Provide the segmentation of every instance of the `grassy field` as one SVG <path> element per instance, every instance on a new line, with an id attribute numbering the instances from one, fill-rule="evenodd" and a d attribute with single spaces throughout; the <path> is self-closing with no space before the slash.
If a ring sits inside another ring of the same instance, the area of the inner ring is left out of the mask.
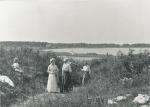
<path id="1" fill-rule="evenodd" d="M 20 63 L 24 69 L 25 72 L 23 76 L 23 83 L 18 84 L 15 88 L 10 87 L 3 83 L 3 89 L 1 86 L 1 91 L 5 92 L 7 96 L 3 96 L 2 107 L 10 106 L 11 107 L 139 107 L 139 105 L 135 105 L 130 101 L 122 102 L 116 105 L 107 105 L 107 99 L 115 97 L 119 95 L 130 94 L 134 95 L 138 93 L 142 93 L 150 95 L 149 79 L 150 75 L 148 71 L 149 59 L 149 53 L 145 52 L 143 53 L 135 54 L 131 51 L 126 55 L 121 54 L 117 56 L 110 56 L 108 55 L 104 56 L 100 59 L 90 60 L 88 61 L 91 66 L 92 71 L 91 78 L 91 82 L 85 86 L 81 86 L 81 81 L 82 73 L 80 69 L 85 62 L 86 61 L 76 61 L 72 59 L 73 64 L 72 65 L 73 72 L 72 74 L 73 78 L 74 90 L 72 93 L 60 94 L 51 94 L 47 93 L 45 89 L 46 87 L 48 74 L 46 73 L 47 67 L 49 64 L 49 58 L 55 57 L 57 59 L 56 63 L 61 70 L 62 64 L 62 59 L 55 54 L 51 53 L 40 54 L 39 52 L 32 49 L 26 48 L 19 49 L 7 50 L 0 48 L 0 72 L 2 75 L 6 75 L 10 77 L 14 82 L 17 82 L 18 76 L 11 74 L 12 70 L 10 66 L 12 63 L 12 59 L 16 56 L 18 56 L 20 60 Z M 134 79 L 132 86 L 128 87 L 125 87 L 118 81 L 124 77 L 129 77 Z M 132 60 L 134 71 L 131 71 L 128 66 Z"/>

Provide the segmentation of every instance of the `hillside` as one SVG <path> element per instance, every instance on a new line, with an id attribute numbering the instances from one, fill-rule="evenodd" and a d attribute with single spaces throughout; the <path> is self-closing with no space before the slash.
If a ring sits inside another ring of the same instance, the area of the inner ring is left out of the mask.
<path id="1" fill-rule="evenodd" d="M 41 56 L 37 50 L 37 52 L 27 48 L 23 48 L 22 50 L 10 50 L 0 49 L 0 72 L 2 75 L 6 75 L 11 78 L 14 82 L 18 82 L 18 77 L 11 73 L 12 71 L 11 67 L 12 59 L 16 56 L 18 56 L 20 60 L 20 63 L 24 69 L 25 73 L 23 74 L 23 78 L 22 83 L 18 84 L 16 88 L 12 88 L 6 85 L 2 85 L 1 90 L 3 92 L 7 95 L 2 98 L 3 106 L 1 107 L 9 106 L 13 107 L 13 104 L 18 105 L 24 107 L 23 103 L 32 104 L 25 107 L 49 107 L 50 104 L 52 107 L 56 107 L 59 105 L 64 105 L 64 107 L 70 107 L 70 105 L 73 107 L 99 107 L 103 101 L 106 107 L 108 106 L 106 103 L 109 98 L 115 97 L 119 95 L 129 94 L 133 95 L 139 93 L 150 94 L 149 89 L 150 89 L 149 85 L 150 81 L 149 77 L 150 75 L 148 70 L 149 62 L 150 62 L 149 53 L 145 53 L 133 54 L 133 51 L 129 52 L 127 56 L 122 54 L 117 56 L 105 56 L 101 59 L 92 60 L 88 61 L 91 66 L 92 71 L 91 78 L 91 83 L 86 85 L 85 88 L 81 86 L 82 73 L 80 69 L 85 62 L 81 61 L 82 62 L 77 62 L 72 59 L 71 62 L 73 62 L 71 66 L 73 70 L 72 75 L 73 82 L 75 89 L 72 93 L 60 94 L 53 94 L 52 96 L 45 91 L 45 89 L 47 82 L 48 74 L 46 73 L 47 67 L 49 64 L 49 58 L 56 57 L 56 63 L 61 70 L 62 65 L 62 59 L 58 57 L 53 53 L 49 53 Z M 125 77 L 133 79 L 133 84 L 129 87 L 125 87 L 120 83 L 120 79 L 122 79 Z M 100 99 L 96 100 L 89 100 L 92 98 L 96 98 L 100 95 Z M 131 107 L 128 105 L 132 105 L 130 102 L 127 106 L 125 103 L 123 107 Z M 133 70 L 130 69 L 130 64 L 132 61 Z M 36 106 L 32 106 L 37 102 L 38 103 Z M 42 101 L 36 101 L 37 99 Z M 7 86 L 5 87 L 2 86 Z"/>

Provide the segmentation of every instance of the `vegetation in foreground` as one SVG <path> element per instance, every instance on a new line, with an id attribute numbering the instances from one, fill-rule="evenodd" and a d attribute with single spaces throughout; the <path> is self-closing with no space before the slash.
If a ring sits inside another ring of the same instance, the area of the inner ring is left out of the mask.
<path id="1" fill-rule="evenodd" d="M 112 107 L 106 104 L 108 98 L 115 97 L 119 95 L 129 94 L 145 93 L 149 95 L 149 77 L 150 75 L 148 71 L 149 59 L 149 54 L 146 50 L 144 53 L 134 54 L 131 49 L 128 55 L 124 55 L 121 53 L 116 56 L 106 56 L 99 60 L 95 60 L 89 61 L 92 71 L 93 71 L 92 76 L 91 83 L 81 88 L 81 78 L 82 74 L 80 70 L 84 62 L 76 62 L 73 60 L 71 61 L 75 64 L 72 64 L 73 71 L 73 78 L 74 86 L 78 86 L 78 88 L 75 88 L 75 91 L 64 95 L 60 94 L 53 95 L 45 93 L 45 89 L 47 80 L 47 73 L 45 72 L 49 63 L 49 58 L 54 57 L 58 60 L 56 63 L 61 70 L 62 60 L 58 57 L 53 54 L 40 55 L 38 51 L 36 52 L 31 49 L 24 48 L 20 50 L 11 50 L 7 51 L 3 49 L 0 50 L 0 64 L 1 64 L 0 68 L 1 74 L 9 76 L 12 80 L 16 82 L 18 78 L 11 74 L 12 70 L 10 66 L 13 58 L 17 55 L 20 59 L 23 66 L 25 72 L 23 76 L 23 87 L 21 83 L 14 89 L 10 87 L 5 84 L 2 86 L 7 86 L 0 89 L 7 94 L 3 96 L 6 100 L 2 101 L 4 105 L 9 105 L 18 102 L 14 107 L 57 107 L 59 106 L 64 107 Z M 132 86 L 128 87 L 122 86 L 119 80 L 124 77 L 130 77 L 134 79 Z M 117 105 L 111 105 L 114 107 L 138 107 L 138 105 L 134 105 L 130 102 L 123 102 Z M 129 67 L 131 60 L 134 69 L 133 71 L 129 69 Z M 23 101 L 28 100 L 26 106 L 24 105 Z M 31 99 L 27 100 L 26 96 L 30 96 Z M 55 101 L 51 98 L 54 97 Z M 22 101 L 19 100 L 22 99 Z"/>
<path id="2" fill-rule="evenodd" d="M 7 106 L 7 107 L 11 104 L 15 102 L 19 102 L 24 100 L 28 98 L 28 96 L 32 96 L 38 93 L 44 92 L 47 79 L 48 74 L 46 73 L 47 67 L 49 64 L 49 60 L 51 57 L 55 57 L 57 60 L 58 65 L 61 65 L 58 63 L 62 63 L 60 58 L 57 57 L 53 54 L 48 54 L 41 56 L 39 53 L 39 51 L 33 51 L 33 49 L 26 48 L 16 49 L 6 50 L 2 48 L 0 50 L 0 73 L 1 75 L 5 75 L 7 76 L 15 83 L 16 87 L 11 87 L 6 84 L 0 83 L 2 84 L 1 89 L 2 92 L 5 93 L 5 96 L 2 96 L 2 106 Z M 14 72 L 11 66 L 13 62 L 13 58 L 15 57 L 18 57 L 20 61 L 20 66 L 21 64 L 24 71 L 23 75 L 17 72 Z M 60 69 L 60 66 L 59 67 Z M 21 77 L 23 78 L 20 78 Z M 6 99 L 8 100 L 5 100 Z"/>

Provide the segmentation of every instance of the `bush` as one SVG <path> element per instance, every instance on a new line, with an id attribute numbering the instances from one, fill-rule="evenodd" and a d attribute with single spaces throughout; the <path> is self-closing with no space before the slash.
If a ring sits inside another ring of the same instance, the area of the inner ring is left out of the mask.
<path id="1" fill-rule="evenodd" d="M 133 84 L 135 85 L 133 86 L 138 86 L 144 84 L 149 84 L 149 79 L 148 74 L 149 76 L 148 70 L 148 66 L 150 61 L 149 60 L 149 54 L 145 53 L 134 54 L 131 52 L 130 51 L 128 55 L 123 55 L 115 57 L 116 56 L 109 56 L 105 57 L 102 59 L 98 60 L 94 60 L 91 62 L 91 66 L 93 71 L 93 78 L 98 78 L 98 80 L 100 76 L 97 75 L 102 75 L 111 81 L 111 82 L 116 83 L 121 79 L 123 79 L 125 77 L 129 78 L 133 78 L 134 80 Z M 132 62 L 132 66 L 131 64 Z"/>

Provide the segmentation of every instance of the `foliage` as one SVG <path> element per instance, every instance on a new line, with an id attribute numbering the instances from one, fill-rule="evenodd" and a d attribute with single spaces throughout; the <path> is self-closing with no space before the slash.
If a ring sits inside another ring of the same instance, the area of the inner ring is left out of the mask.
<path id="1" fill-rule="evenodd" d="M 60 69 L 62 60 L 53 54 L 48 54 L 41 56 L 39 52 L 40 51 L 36 51 L 30 48 L 13 49 L 7 50 L 6 50 L 2 48 L 0 50 L 0 74 L 8 76 L 15 84 L 16 85 L 14 88 L 10 87 L 7 85 L 2 85 L 1 90 L 5 92 L 6 94 L 7 103 L 6 100 L 2 102 L 6 105 L 8 105 L 13 102 L 14 102 L 19 99 L 22 99 L 22 95 L 25 98 L 27 98 L 27 96 L 36 94 L 44 91 L 46 86 L 47 80 L 48 75 L 46 71 L 49 64 L 49 59 L 53 57 L 57 59 L 56 65 L 57 64 Z M 23 69 L 24 73 L 15 72 L 12 68 L 11 66 L 13 62 L 13 58 L 15 57 L 18 57 L 20 62 L 19 62 L 21 66 Z M 12 96 L 16 98 L 14 98 L 10 97 Z"/>
<path id="2" fill-rule="evenodd" d="M 64 106 L 67 106 L 72 105 L 72 107 L 80 106 L 85 107 L 91 106 L 91 104 L 86 104 L 87 102 L 87 97 L 91 97 L 100 96 L 104 97 L 104 99 L 123 93 L 125 93 L 127 90 L 119 84 L 119 80 L 125 77 L 129 77 L 133 78 L 133 86 L 130 88 L 140 87 L 146 85 L 148 85 L 150 81 L 149 79 L 149 75 L 148 68 L 150 57 L 149 59 L 149 54 L 146 50 L 144 53 L 134 54 L 134 50 L 130 50 L 127 56 L 122 53 L 115 56 L 107 55 L 105 56 L 101 59 L 89 61 L 88 62 L 91 66 L 92 71 L 91 78 L 91 83 L 87 85 L 85 89 L 79 91 L 79 89 L 76 93 L 72 93 L 70 97 L 71 97 L 72 100 L 68 102 L 62 101 L 57 104 L 64 104 Z M 18 82 L 17 87 L 14 89 L 10 87 L 6 86 L 9 90 L 1 89 L 3 91 L 7 93 L 6 98 L 11 100 L 6 100 L 10 102 L 4 102 L 8 104 L 9 104 L 16 101 L 23 96 L 22 94 L 29 96 L 32 96 L 45 92 L 45 89 L 47 81 L 48 74 L 46 73 L 47 67 L 49 64 L 49 59 L 53 57 L 57 59 L 56 62 L 60 70 L 59 75 L 60 73 L 60 80 L 61 78 L 61 68 L 63 63 L 62 59 L 58 57 L 54 54 L 53 53 L 43 54 L 30 48 L 26 48 L 7 50 L 6 50 L 2 48 L 0 50 L 0 72 L 1 74 L 9 76 L 12 80 L 16 82 L 20 79 L 24 80 L 23 81 L 23 86 L 21 82 Z M 72 77 L 74 85 L 79 86 L 81 85 L 82 74 L 81 69 L 85 62 L 78 62 L 71 59 L 72 64 L 71 65 L 73 70 Z M 19 74 L 13 74 L 12 67 L 11 69 L 12 59 L 17 56 L 20 60 L 20 64 L 24 70 L 23 78 L 19 78 Z M 48 105 L 49 101 L 48 101 L 42 106 L 45 107 Z M 16 98 L 15 99 L 10 96 L 16 96 Z M 54 104 L 53 104 L 53 107 L 58 106 Z M 98 105 L 95 106 L 99 106 L 99 103 Z M 75 97 L 76 99 L 73 98 Z"/>
<path id="3" fill-rule="evenodd" d="M 19 48 L 24 47 L 47 47 L 45 46 L 49 43 L 45 42 L 25 42 L 21 41 L 23 42 L 15 41 L 2 41 L 4 42 L 0 42 L 0 45 L 3 47 L 12 47 L 10 48 L 15 47 L 21 47 Z"/>
<path id="4" fill-rule="evenodd" d="M 61 73 L 61 71 L 63 63 L 62 59 L 59 57 L 58 57 L 53 53 L 41 54 L 40 51 L 36 50 L 35 50 L 32 48 L 23 48 L 17 49 L 19 48 L 13 49 L 11 49 L 7 50 L 3 48 L 1 48 L 0 51 L 0 74 L 8 76 L 15 83 L 16 87 L 14 88 L 10 87 L 7 85 L 2 85 L 3 87 L 2 91 L 3 91 L 8 95 L 4 96 L 9 100 L 2 102 L 6 105 L 9 105 L 10 103 L 15 102 L 19 99 L 24 99 L 28 98 L 28 96 L 36 95 L 38 93 L 46 92 L 45 91 L 47 85 L 47 81 L 48 77 L 47 68 L 50 62 L 49 59 L 53 57 L 54 58 L 56 59 L 56 65 L 58 66 L 59 70 L 59 78 L 61 82 L 62 71 Z M 76 85 L 80 85 L 81 78 L 82 74 L 81 76 L 80 66 L 79 68 L 77 62 L 76 62 L 72 60 L 73 64 L 71 64 L 73 70 L 72 74 L 73 84 Z M 11 66 L 13 63 L 14 56 L 19 58 L 19 62 L 21 66 L 21 68 L 23 68 L 24 73 L 15 72 L 12 68 Z M 12 96 L 16 97 L 15 98 L 15 99 L 11 97 Z M 7 91 L 6 89 L 7 87 Z"/>

